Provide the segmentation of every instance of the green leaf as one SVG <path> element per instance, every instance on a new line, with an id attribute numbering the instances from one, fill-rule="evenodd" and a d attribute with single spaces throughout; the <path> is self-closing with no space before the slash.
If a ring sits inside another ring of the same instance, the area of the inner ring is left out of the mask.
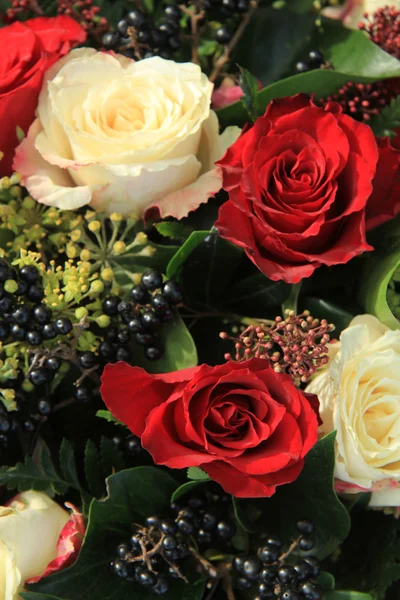
<path id="1" fill-rule="evenodd" d="M 207 481 L 209 481 L 209 479 L 206 480 L 190 481 L 183 484 L 176 489 L 173 494 L 171 498 L 171 503 L 174 502 L 180 498 L 188 493 L 190 493 L 195 489 Z"/>
<path id="2" fill-rule="evenodd" d="M 116 446 L 112 439 L 102 436 L 100 441 L 101 461 L 104 476 L 107 477 L 114 473 L 114 472 L 122 470 L 126 467 L 126 462 L 123 454 Z"/>
<path id="3" fill-rule="evenodd" d="M 223 302 L 223 296 L 228 286 L 235 278 L 235 273 L 243 258 L 243 250 L 219 237 L 216 231 L 211 231 L 197 245 L 182 265 L 181 274 L 181 283 L 185 301 L 190 306 L 202 311 L 208 312 L 220 308 Z"/>
<path id="4" fill-rule="evenodd" d="M 133 346 L 134 360 L 134 364 L 143 367 L 147 372 L 154 373 L 166 373 L 191 367 L 196 366 L 198 362 L 197 351 L 196 346 L 190 333 L 180 316 L 177 314 L 173 319 L 164 325 L 159 336 L 159 339 L 164 350 L 163 356 L 158 361 L 151 361 L 146 359 L 143 353 L 143 349 L 137 345 Z"/>
<path id="5" fill-rule="evenodd" d="M 342 590 L 333 590 L 335 591 L 324 592 L 324 600 L 375 600 L 371 594 L 354 591 Z"/>
<path id="6" fill-rule="evenodd" d="M 306 518 L 312 520 L 315 526 L 315 544 L 312 553 L 322 558 L 330 555 L 348 535 L 350 527 L 350 518 L 346 509 L 339 500 L 333 488 L 333 478 L 335 462 L 335 431 L 320 440 L 306 456 L 304 468 L 297 480 L 290 484 L 278 487 L 276 493 L 269 499 L 245 501 L 235 499 L 235 508 L 237 516 L 245 528 L 252 531 L 278 533 L 287 545 L 298 536 L 295 525 L 298 520 Z M 250 508 L 259 510 L 259 517 L 251 523 L 248 516 Z"/>
<path id="7" fill-rule="evenodd" d="M 330 573 L 325 571 L 321 571 L 317 579 L 318 585 L 325 591 L 330 591 L 334 590 L 335 586 L 335 580 L 334 576 Z"/>
<path id="8" fill-rule="evenodd" d="M 136 252 L 131 251 L 120 255 L 114 255 L 108 258 L 113 269 L 119 267 L 119 273 L 129 274 L 142 272 L 149 268 L 156 269 L 165 272 L 168 264 L 171 259 L 176 253 L 179 247 L 175 245 L 163 245 L 150 242 L 145 245 L 154 249 L 154 253 L 150 256 L 144 255 L 140 255 Z"/>
<path id="9" fill-rule="evenodd" d="M 10 490 L 16 489 L 20 492 L 32 489 L 39 491 L 44 491 L 51 490 L 57 494 L 65 494 L 69 487 L 69 483 L 61 478 L 55 468 L 48 450 L 45 447 L 40 454 L 40 464 L 35 464 L 30 456 L 26 456 L 23 463 L 19 462 L 13 467 L 0 467 L 0 486 L 5 486 Z"/>
<path id="10" fill-rule="evenodd" d="M 233 60 L 248 70 L 264 85 L 268 85 L 275 81 L 281 80 L 291 69 L 295 62 L 297 57 L 304 56 L 311 36 L 315 28 L 316 14 L 295 14 L 287 8 L 279 10 L 269 7 L 260 6 L 254 12 L 250 22 L 234 51 Z"/>
<path id="11" fill-rule="evenodd" d="M 101 465 L 101 460 L 99 451 L 93 441 L 89 439 L 86 444 L 84 456 L 84 464 L 85 476 L 89 490 L 95 498 L 99 498 L 103 496 L 105 491 L 105 483 Z"/>
<path id="12" fill-rule="evenodd" d="M 367 313 L 371 314 L 375 316 L 386 325 L 392 329 L 400 329 L 400 323 L 393 313 L 387 301 L 387 295 L 389 283 L 394 273 L 400 264 L 400 232 L 398 219 L 390 223 L 388 231 L 382 233 L 382 228 L 378 228 L 378 232 L 381 237 L 382 243 L 381 247 L 376 249 L 372 256 L 367 258 L 365 265 L 359 294 L 359 298 Z"/>
<path id="13" fill-rule="evenodd" d="M 342 330 L 347 327 L 354 316 L 340 307 L 332 303 L 322 299 L 311 297 L 305 297 L 300 304 L 303 304 L 305 309 L 309 310 L 313 317 L 321 319 L 327 319 L 329 323 L 333 323 L 335 325 L 335 329 L 333 333 L 334 337 L 338 337 Z"/>
<path id="14" fill-rule="evenodd" d="M 300 282 L 291 286 L 290 294 L 286 300 L 282 304 L 282 311 L 284 314 L 286 310 L 293 310 L 296 315 L 298 312 L 298 301 L 302 284 L 302 280 Z"/>
<path id="15" fill-rule="evenodd" d="M 201 469 L 197 467 L 189 467 L 187 471 L 187 477 L 190 479 L 197 481 L 203 481 L 210 480 L 210 478 L 207 473 L 206 473 Z"/>
<path id="16" fill-rule="evenodd" d="M 80 484 L 76 467 L 76 460 L 73 448 L 71 444 L 67 439 L 63 439 L 61 443 L 60 450 L 60 463 L 61 469 L 66 481 L 73 483 L 76 489 L 80 489 Z"/>
<path id="17" fill-rule="evenodd" d="M 291 291 L 291 285 L 281 281 L 274 282 L 270 280 L 261 273 L 258 273 L 249 277 L 242 279 L 228 287 L 224 296 L 224 305 L 228 306 L 239 313 L 248 316 L 258 317 L 263 318 L 268 308 L 273 307 L 278 307 L 286 301 Z"/>
<path id="18" fill-rule="evenodd" d="M 121 426 L 126 427 L 126 425 L 113 416 L 110 411 L 106 410 L 98 410 L 96 413 L 96 417 L 102 418 L 103 419 L 110 423 L 113 423 Z"/>
<path id="19" fill-rule="evenodd" d="M 345 74 L 353 80 L 354 77 L 362 77 L 366 81 L 390 78 L 400 76 L 400 61 L 383 50 L 369 39 L 363 32 L 346 28 L 338 21 L 324 20 L 318 42 L 318 46 L 328 61 L 332 63 L 335 70 Z"/>
<path id="20" fill-rule="evenodd" d="M 103 600 L 131 600 L 133 596 L 137 600 L 148 600 L 153 596 L 141 586 L 132 586 L 132 581 L 116 580 L 109 568 L 109 562 L 113 559 L 117 545 L 128 536 L 132 522 L 142 522 L 148 516 L 168 512 L 170 498 L 176 486 L 175 480 L 165 471 L 152 467 L 138 467 L 114 474 L 107 481 L 109 495 L 105 500 L 92 502 L 90 509 L 86 536 L 77 562 L 69 568 L 49 576 L 29 587 L 29 591 L 55 595 L 66 600 L 92 600 L 96 598 Z M 198 574 L 189 574 L 190 583 L 186 584 L 181 580 L 171 582 L 171 588 L 164 598 L 168 600 L 184 599 L 189 600 L 201 600 L 204 590 L 204 579 Z"/>
<path id="21" fill-rule="evenodd" d="M 180 240 L 184 241 L 190 235 L 190 231 L 183 223 L 176 221 L 163 221 L 155 224 L 154 226 L 157 230 L 162 236 L 176 240 Z"/>
<path id="22" fill-rule="evenodd" d="M 175 253 L 168 264 L 166 272 L 167 278 L 170 279 L 174 278 L 180 280 L 181 272 L 184 263 L 196 247 L 196 246 L 200 244 L 209 233 L 208 231 L 193 231 L 185 242 Z"/>
<path id="23" fill-rule="evenodd" d="M 250 119 L 254 122 L 258 117 L 260 113 L 258 106 L 258 82 L 256 78 L 245 68 L 240 67 L 240 86 L 244 94 L 241 101 L 249 115 Z"/>
<path id="24" fill-rule="evenodd" d="M 400 96 L 398 96 L 392 100 L 389 106 L 385 106 L 371 121 L 369 124 L 376 136 L 391 136 L 395 135 L 393 129 L 400 127 Z"/>
<path id="25" fill-rule="evenodd" d="M 235 549 L 239 551 L 239 552 L 243 552 L 247 553 L 249 551 L 250 543 L 248 532 L 244 528 L 239 521 L 236 521 L 236 532 L 232 539 L 232 543 Z"/>

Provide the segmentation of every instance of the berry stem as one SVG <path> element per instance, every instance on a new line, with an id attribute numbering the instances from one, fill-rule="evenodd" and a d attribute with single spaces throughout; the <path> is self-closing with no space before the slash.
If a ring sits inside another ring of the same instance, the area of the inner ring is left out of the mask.
<path id="1" fill-rule="evenodd" d="M 250 4 L 250 8 L 248 12 L 244 14 L 241 22 L 230 42 L 225 47 L 223 53 L 217 60 L 214 65 L 214 67 L 209 77 L 211 82 L 215 82 L 218 78 L 223 68 L 229 60 L 231 52 L 239 41 L 251 19 L 253 15 L 258 7 L 258 0 L 253 0 Z"/>

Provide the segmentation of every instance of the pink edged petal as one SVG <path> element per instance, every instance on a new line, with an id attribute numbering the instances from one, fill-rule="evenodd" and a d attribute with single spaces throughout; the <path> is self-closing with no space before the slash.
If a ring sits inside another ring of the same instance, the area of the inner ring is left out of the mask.
<path id="1" fill-rule="evenodd" d="M 90 203 L 92 196 L 92 190 L 99 186 L 82 186 L 74 187 L 74 183 L 67 171 L 46 162 L 35 148 L 35 138 L 41 131 L 40 121 L 36 119 L 29 129 L 28 134 L 17 148 L 14 159 L 13 168 L 22 175 L 22 182 L 28 190 L 31 196 L 41 203 L 50 206 L 54 206 L 63 210 L 76 209 Z"/>
<path id="2" fill-rule="evenodd" d="M 82 544 L 86 529 L 85 522 L 83 516 L 72 504 L 66 503 L 66 507 L 72 510 L 70 518 L 61 531 L 57 546 L 57 557 L 50 562 L 42 575 L 26 580 L 29 584 L 34 583 L 55 572 L 66 568 L 72 565 L 77 558 Z"/>
<path id="3" fill-rule="evenodd" d="M 200 205 L 205 203 L 217 193 L 222 188 L 222 175 L 220 167 L 217 167 L 202 175 L 192 183 L 183 188 L 168 194 L 160 200 L 154 205 L 158 210 L 161 218 L 165 218 L 171 216 L 179 220 L 185 217 L 192 211 L 196 210 Z"/>
<path id="4" fill-rule="evenodd" d="M 107 407 L 114 416 L 128 426 L 133 433 L 140 437 L 144 431 L 147 417 L 154 408 L 167 401 L 175 388 L 174 384 L 165 382 L 149 374 L 140 367 L 131 367 L 127 363 L 120 362 L 106 365 L 101 378 L 102 384 L 100 388 L 101 396 Z"/>
<path id="5" fill-rule="evenodd" d="M 142 445 L 151 455 L 156 464 L 179 469 L 194 466 L 199 466 L 200 464 L 214 461 L 215 457 L 192 442 L 192 447 L 187 438 L 182 439 L 178 436 L 180 431 L 184 432 L 184 426 L 185 414 L 181 410 L 180 393 L 176 393 L 171 397 L 170 401 L 165 402 L 152 410 L 147 419 L 145 429 L 141 438 Z"/>

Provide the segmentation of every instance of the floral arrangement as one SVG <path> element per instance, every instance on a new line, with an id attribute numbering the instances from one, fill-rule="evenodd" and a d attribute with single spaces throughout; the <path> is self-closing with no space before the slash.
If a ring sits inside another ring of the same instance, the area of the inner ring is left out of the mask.
<path id="1" fill-rule="evenodd" d="M 400 600 L 400 1 L 371 0 L 0 0 L 0 600 L 147 600 L 161 595 L 167 600 Z"/>

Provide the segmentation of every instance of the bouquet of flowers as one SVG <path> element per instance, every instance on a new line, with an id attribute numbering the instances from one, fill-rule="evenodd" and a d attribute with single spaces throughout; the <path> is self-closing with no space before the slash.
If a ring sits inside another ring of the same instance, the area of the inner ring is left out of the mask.
<path id="1" fill-rule="evenodd" d="M 377 0 L 8 0 L 0 2 L 0 600 L 146 600 L 161 595 L 167 600 L 400 600 L 400 170 L 400 0 L 386 5 Z"/>

